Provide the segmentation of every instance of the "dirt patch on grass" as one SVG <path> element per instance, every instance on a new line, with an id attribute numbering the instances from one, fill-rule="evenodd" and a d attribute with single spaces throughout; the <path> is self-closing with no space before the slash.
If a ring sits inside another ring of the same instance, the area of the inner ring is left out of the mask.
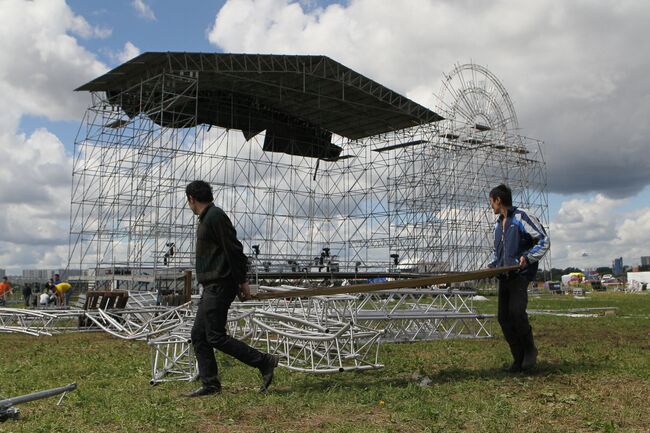
<path id="1" fill-rule="evenodd" d="M 288 433 L 317 432 L 327 432 L 338 427 L 353 426 L 364 426 L 366 431 L 380 430 L 387 424 L 391 424 L 391 415 L 379 407 L 369 408 L 367 412 L 354 412 L 349 410 L 341 411 L 338 407 L 320 408 L 316 412 L 306 413 L 294 413 L 288 412 L 283 408 L 273 408 L 268 406 L 259 410 L 248 409 L 239 414 L 236 419 L 230 418 L 226 415 L 211 415 L 206 417 L 205 421 L 199 424 L 198 429 L 199 433 L 223 433 L 284 432 Z M 420 429 L 404 429 L 400 428 L 399 431 L 408 432 L 416 432 Z"/>
<path id="2" fill-rule="evenodd" d="M 560 431 L 564 432 L 591 431 L 617 431 L 646 432 L 650 422 L 650 412 L 640 409 L 650 392 L 650 384 L 642 380 L 626 377 L 604 377 L 600 378 L 577 375 L 565 377 L 560 381 L 533 378 L 527 383 L 522 384 L 514 383 L 506 393 L 511 392 L 509 399 L 516 424 L 521 426 L 520 432 L 537 431 Z"/>

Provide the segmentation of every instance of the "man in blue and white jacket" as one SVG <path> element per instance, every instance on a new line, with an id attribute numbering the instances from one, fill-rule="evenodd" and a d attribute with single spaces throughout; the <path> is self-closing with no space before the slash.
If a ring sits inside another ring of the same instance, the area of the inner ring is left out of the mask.
<path id="1" fill-rule="evenodd" d="M 550 248 L 550 239 L 539 220 L 522 209 L 512 206 L 512 192 L 506 185 L 502 184 L 489 191 L 490 204 L 495 214 L 499 215 L 495 224 L 494 255 L 489 267 L 501 267 L 519 265 L 520 269 L 499 277 L 498 296 L 498 320 L 513 357 L 513 363 L 506 371 L 517 372 L 531 369 L 535 365 L 538 351 L 535 346 L 532 331 L 526 311 L 528 298 L 527 289 L 529 282 L 535 278 L 539 262 Z"/>

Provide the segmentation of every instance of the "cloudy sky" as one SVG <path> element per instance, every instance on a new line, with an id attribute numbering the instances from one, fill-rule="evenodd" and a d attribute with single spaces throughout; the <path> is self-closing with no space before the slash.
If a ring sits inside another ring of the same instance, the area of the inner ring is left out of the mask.
<path id="1" fill-rule="evenodd" d="M 622 255 L 626 264 L 639 263 L 641 255 L 650 255 L 650 55 L 645 28 L 650 19 L 650 2 L 618 0 L 581 1 L 567 0 L 492 1 L 464 0 L 351 0 L 342 2 L 271 0 L 188 1 L 142 0 L 0 0 L 0 102 L 0 162 L 0 267 L 17 274 L 23 268 L 64 266 L 67 259 L 72 156 L 76 132 L 90 97 L 73 89 L 144 51 L 195 51 L 324 54 L 431 108 L 443 75 L 457 64 L 473 62 L 487 67 L 503 82 L 514 103 L 523 135 L 543 140 L 548 167 L 553 267 L 610 265 L 613 258 Z"/>

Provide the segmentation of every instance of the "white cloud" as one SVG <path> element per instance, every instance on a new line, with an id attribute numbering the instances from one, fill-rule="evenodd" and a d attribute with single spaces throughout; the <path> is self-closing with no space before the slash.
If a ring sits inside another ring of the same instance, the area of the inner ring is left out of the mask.
<path id="1" fill-rule="evenodd" d="M 5 0 L 3 4 L 3 11 L 0 15 L 0 50 L 3 54 L 3 60 L 0 64 L 0 99 L 3 103 L 3 111 L 0 115 L 0 131 L 15 131 L 21 115 L 44 116 L 52 120 L 79 119 L 87 102 L 87 95 L 74 93 L 73 90 L 84 82 L 105 72 L 106 68 L 93 54 L 84 49 L 70 33 L 77 32 L 85 33 L 89 27 L 83 18 L 75 15 L 62 0 L 45 0 L 29 2 L 20 0 Z"/>
<path id="2" fill-rule="evenodd" d="M 17 132 L 21 118 L 26 115 L 41 116 L 51 120 L 79 119 L 88 103 L 87 95 L 72 92 L 76 87 L 105 72 L 107 68 L 91 53 L 79 44 L 75 35 L 83 38 L 108 36 L 108 30 L 90 26 L 83 17 L 74 14 L 63 0 L 3 0 L 0 15 L 0 50 L 3 54 L 3 60 L 0 64 L 0 100 L 4 109 L 0 114 L 0 159 L 3 163 L 3 169 L 0 173 L 0 267 L 11 270 L 25 267 L 65 265 L 67 252 L 72 159 L 59 139 L 46 129 L 39 129 L 28 135 Z"/>
<path id="3" fill-rule="evenodd" d="M 230 0 L 221 8 L 208 35 L 209 41 L 229 52 L 316 54 L 327 55 L 420 102 L 432 106 L 432 93 L 439 91 L 442 74 L 451 70 L 455 63 L 472 61 L 486 66 L 500 78 L 513 99 L 523 133 L 546 141 L 545 154 L 548 163 L 550 188 L 559 193 L 601 191 L 610 196 L 631 196 L 650 183 L 650 153 L 646 151 L 650 140 L 650 83 L 647 79 L 650 59 L 638 53 L 647 51 L 645 28 L 650 15 L 650 3 L 610 0 L 600 2 L 528 1 L 505 0 L 496 2 L 452 2 L 440 0 L 412 0 L 406 3 L 371 0 L 352 0 L 345 4 L 305 10 L 303 3 L 284 0 Z"/>
<path id="4" fill-rule="evenodd" d="M 153 11 L 149 5 L 144 2 L 144 0 L 132 0 L 131 5 L 140 16 L 146 19 L 151 21 L 155 21 L 156 17 Z"/>
<path id="5" fill-rule="evenodd" d="M 622 256 L 626 265 L 638 264 L 641 256 L 650 255 L 650 231 L 643 229 L 650 226 L 650 207 L 627 212 L 619 210 L 629 201 L 612 199 L 599 194 L 590 199 L 571 199 L 563 202 L 557 217 L 551 225 L 551 231 L 553 266 L 563 268 L 569 266 L 610 266 L 613 259 Z"/>
<path id="6" fill-rule="evenodd" d="M 117 53 L 116 57 L 119 62 L 123 63 L 139 55 L 141 52 L 139 48 L 129 41 L 127 41 L 121 51 Z"/>
<path id="7" fill-rule="evenodd" d="M 70 29 L 71 33 L 75 34 L 83 38 L 92 38 L 94 37 L 104 39 L 110 37 L 112 34 L 112 29 L 107 27 L 95 27 L 90 25 L 83 17 L 79 16 L 71 16 L 71 22 Z"/>
<path id="8" fill-rule="evenodd" d="M 0 138 L 0 158 L 3 162 L 3 169 L 0 173 L 0 201 L 2 208 L 0 215 L 0 260 L 3 268 L 17 268 L 37 265 L 43 263 L 59 266 L 65 263 L 65 253 L 69 228 L 69 210 L 72 166 L 70 156 L 65 153 L 64 146 L 56 136 L 44 129 L 39 129 L 28 137 L 23 135 L 3 134 Z M 56 256 L 60 259 L 53 264 L 53 251 L 57 251 Z"/>

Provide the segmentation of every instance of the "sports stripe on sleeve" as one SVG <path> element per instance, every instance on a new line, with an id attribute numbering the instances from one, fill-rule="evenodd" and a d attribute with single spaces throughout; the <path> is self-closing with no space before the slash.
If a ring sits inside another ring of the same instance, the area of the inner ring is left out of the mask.
<path id="1" fill-rule="evenodd" d="M 541 260 L 548 251 L 550 247 L 550 239 L 548 235 L 539 220 L 534 216 L 528 214 L 524 209 L 518 209 L 517 212 L 516 217 L 522 230 L 533 238 L 537 240 L 537 243 L 528 251 L 525 254 L 529 262 L 533 263 Z"/>

